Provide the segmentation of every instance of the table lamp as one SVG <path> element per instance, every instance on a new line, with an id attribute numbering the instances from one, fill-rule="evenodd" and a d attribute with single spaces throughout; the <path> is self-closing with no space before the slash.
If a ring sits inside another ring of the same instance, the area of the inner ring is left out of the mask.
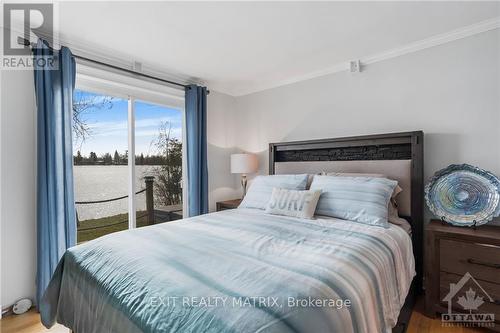
<path id="1" fill-rule="evenodd" d="M 243 194 L 242 199 L 246 195 L 247 185 L 247 179 L 246 175 L 251 173 L 255 173 L 258 169 L 258 163 L 257 156 L 253 154 L 242 153 L 240 154 L 231 154 L 231 173 L 236 174 L 241 174 L 241 184 L 243 188 Z"/>

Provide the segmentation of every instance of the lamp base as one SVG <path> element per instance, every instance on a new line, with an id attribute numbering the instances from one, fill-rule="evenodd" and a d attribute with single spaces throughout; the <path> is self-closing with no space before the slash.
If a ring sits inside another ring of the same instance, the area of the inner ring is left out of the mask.
<path id="1" fill-rule="evenodd" d="M 242 174 L 241 177 L 241 183 L 243 190 L 242 200 L 245 196 L 247 191 L 247 178 L 245 174 Z"/>

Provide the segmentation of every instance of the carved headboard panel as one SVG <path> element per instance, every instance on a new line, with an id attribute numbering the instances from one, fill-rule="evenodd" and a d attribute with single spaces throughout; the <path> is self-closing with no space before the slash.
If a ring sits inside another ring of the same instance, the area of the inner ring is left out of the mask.
<path id="1" fill-rule="evenodd" d="M 397 180 L 403 188 L 403 194 L 400 199 L 401 212 L 412 225 L 412 237 L 417 274 L 417 287 L 420 291 L 422 281 L 423 243 L 423 204 L 423 131 L 408 132 L 361 136 L 290 142 L 273 143 L 269 145 L 269 174 L 284 173 L 317 173 L 321 171 L 336 172 L 381 173 Z"/>

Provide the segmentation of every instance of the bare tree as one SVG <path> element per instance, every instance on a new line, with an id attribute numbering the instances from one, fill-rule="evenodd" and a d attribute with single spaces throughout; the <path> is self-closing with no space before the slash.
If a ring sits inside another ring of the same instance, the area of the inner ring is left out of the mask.
<path id="1" fill-rule="evenodd" d="M 73 98 L 73 120 L 72 124 L 74 136 L 75 136 L 76 140 L 80 140 L 83 142 L 91 133 L 90 127 L 88 125 L 84 117 L 85 113 L 89 112 L 93 109 L 111 109 L 113 106 L 113 97 L 100 95 L 93 95 L 80 91 L 75 91 Z"/>
<path id="2" fill-rule="evenodd" d="M 182 143 L 176 138 L 171 138 L 171 124 L 168 122 L 163 122 L 160 126 L 157 138 L 153 141 L 152 145 L 156 148 L 157 152 L 161 157 L 160 165 L 154 168 L 154 172 L 156 180 L 154 191 L 156 199 L 161 205 L 174 205 L 182 202 L 182 189 L 181 185 L 182 177 Z"/>

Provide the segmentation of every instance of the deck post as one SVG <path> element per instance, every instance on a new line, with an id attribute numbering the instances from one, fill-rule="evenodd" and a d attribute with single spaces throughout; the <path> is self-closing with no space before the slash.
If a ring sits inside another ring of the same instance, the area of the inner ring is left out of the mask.
<path id="1" fill-rule="evenodd" d="M 149 225 L 155 224 L 154 203 L 153 185 L 154 183 L 154 176 L 145 176 L 146 192 L 146 199 L 147 217 L 147 221 Z"/>

